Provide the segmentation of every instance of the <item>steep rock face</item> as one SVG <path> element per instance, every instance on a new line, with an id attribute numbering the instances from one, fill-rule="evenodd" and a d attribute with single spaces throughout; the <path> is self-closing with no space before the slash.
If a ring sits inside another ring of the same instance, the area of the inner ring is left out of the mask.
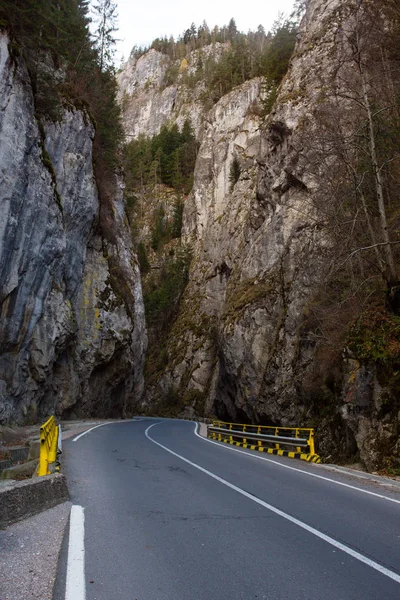
<path id="1" fill-rule="evenodd" d="M 313 115 L 323 86 L 332 85 L 334 69 L 341 57 L 340 35 L 341 19 L 346 19 L 346 2 L 310 0 L 294 57 L 273 109 L 267 120 L 262 123 L 251 108 L 260 86 L 259 82 L 249 82 L 222 99 L 208 115 L 200 136 L 201 145 L 196 166 L 194 189 L 185 207 L 184 230 L 186 241 L 192 245 L 194 257 L 186 296 L 168 342 L 168 364 L 163 375 L 147 389 L 150 402 L 172 388 L 179 389 L 186 399 L 187 411 L 205 411 L 228 419 L 285 425 L 315 425 L 318 431 L 319 450 L 323 455 L 348 456 L 357 450 L 369 468 L 376 468 L 382 460 L 374 448 L 392 438 L 396 423 L 382 425 L 382 437 L 377 430 L 377 418 L 349 417 L 342 396 L 334 398 L 322 390 L 318 397 L 308 388 L 307 381 L 315 365 L 315 345 L 305 333 L 310 305 L 325 274 L 330 241 L 323 214 L 319 214 L 313 199 L 318 192 L 319 179 L 307 167 L 303 141 L 318 133 L 318 123 Z M 233 156 L 237 156 L 241 169 L 239 180 L 232 186 L 230 174 Z"/>
<path id="2" fill-rule="evenodd" d="M 224 97 L 207 114 L 200 135 L 200 147 L 196 164 L 194 187 L 191 195 L 185 206 L 183 234 L 185 242 L 193 246 L 193 258 L 189 284 L 177 319 L 171 332 L 168 347 L 169 363 L 166 375 L 159 380 L 158 387 L 149 387 L 148 394 L 150 398 L 175 387 L 181 389 L 186 398 L 194 398 L 197 411 L 207 398 L 206 412 L 214 412 L 220 324 L 226 309 L 226 300 L 230 280 L 235 270 L 241 270 L 244 250 L 249 242 L 247 222 L 250 217 L 257 219 L 257 210 L 252 212 L 251 201 L 256 195 L 257 158 L 260 148 L 260 107 L 261 81 L 256 79 L 247 82 Z M 230 175 L 235 159 L 240 166 L 240 177 L 236 183 Z"/>
<path id="3" fill-rule="evenodd" d="M 271 112 L 266 119 L 260 117 L 263 85 L 259 80 L 247 82 L 224 97 L 209 111 L 204 109 L 195 125 L 200 147 L 197 158 L 193 190 L 184 208 L 183 239 L 193 252 L 189 282 L 176 319 L 154 370 L 148 380 L 143 407 L 152 410 L 172 400 L 187 414 L 216 414 L 222 418 L 288 426 L 316 426 L 318 451 L 325 457 L 347 458 L 357 453 L 369 469 L 382 468 L 386 456 L 400 457 L 398 434 L 400 415 L 393 395 L 379 376 L 377 363 L 345 359 L 326 369 L 319 379 L 318 328 L 313 329 L 313 312 L 331 264 L 333 243 L 323 204 L 331 202 L 324 183 L 335 163 L 335 158 L 313 164 L 313 147 L 321 143 L 323 107 L 329 106 L 329 98 L 340 97 L 343 75 L 349 80 L 355 77 L 351 64 L 347 67 L 350 33 L 359 4 L 352 0 L 309 0 L 294 55 Z M 125 122 L 127 133 L 153 135 L 168 116 L 171 122 L 180 118 L 179 105 L 172 100 L 165 112 L 157 106 L 162 94 L 151 82 L 143 85 L 139 106 L 150 103 L 159 119 L 155 130 L 152 110 L 142 111 L 139 128 L 135 131 L 129 120 L 129 93 L 126 98 Z M 341 120 L 349 134 L 357 126 L 358 110 L 343 98 L 340 104 Z M 155 60 L 157 55 L 145 56 L 138 61 Z M 123 86 L 128 89 L 128 76 Z"/>
<path id="4" fill-rule="evenodd" d="M 202 61 L 206 60 L 211 54 L 216 61 L 228 45 L 217 43 L 191 53 L 183 69 L 180 60 L 174 61 L 164 54 L 153 49 L 138 58 L 132 56 L 117 75 L 119 86 L 119 100 L 122 105 L 124 128 L 128 138 L 136 138 L 142 134 L 149 137 L 159 133 L 161 126 L 175 121 L 181 129 L 185 119 L 190 118 L 194 129 L 198 135 L 205 112 L 204 104 L 201 98 L 204 88 L 204 83 L 200 80 L 196 85 L 189 87 L 186 82 L 186 78 L 194 75 L 200 56 Z M 173 84 L 168 85 L 164 84 L 166 74 L 168 69 L 175 69 L 177 73 Z"/>
<path id="5" fill-rule="evenodd" d="M 0 35 L 0 203 L 0 258 L 1 278 L 0 289 L 1 317 L 0 340 L 0 421 L 23 421 L 53 413 L 68 415 L 122 415 L 127 413 L 143 391 L 142 373 L 146 338 L 140 278 L 124 213 L 122 184 L 116 185 L 112 205 L 112 227 L 117 233 L 112 240 L 102 236 L 99 202 L 92 164 L 93 127 L 85 113 L 64 109 L 60 123 L 47 123 L 40 129 L 37 123 L 29 78 L 23 64 L 12 60 L 9 54 L 7 36 Z M 129 295 L 121 293 L 115 273 L 129 285 Z"/>

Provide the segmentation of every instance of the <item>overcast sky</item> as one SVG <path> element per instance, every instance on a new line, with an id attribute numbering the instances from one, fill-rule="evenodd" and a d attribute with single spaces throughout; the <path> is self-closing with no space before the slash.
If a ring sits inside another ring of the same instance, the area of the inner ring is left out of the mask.
<path id="1" fill-rule="evenodd" d="M 294 0 L 254 0 L 250 2 L 246 0 L 203 0 L 183 2 L 179 0 L 116 0 L 118 6 L 119 24 L 118 36 L 121 40 L 118 44 L 117 49 L 116 64 L 119 65 L 122 56 L 127 59 L 133 46 L 148 46 L 155 38 L 173 35 L 175 39 L 194 22 L 198 26 L 205 19 L 211 29 L 216 25 L 221 26 L 225 24 L 233 17 L 239 30 L 246 32 L 250 29 L 255 30 L 260 23 L 268 30 L 280 12 L 290 15 Z"/>

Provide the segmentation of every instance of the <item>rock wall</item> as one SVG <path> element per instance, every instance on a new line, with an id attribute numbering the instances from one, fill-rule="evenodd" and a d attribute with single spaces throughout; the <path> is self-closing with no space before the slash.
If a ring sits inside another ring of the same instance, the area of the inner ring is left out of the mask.
<path id="1" fill-rule="evenodd" d="M 140 276 L 124 211 L 123 184 L 117 180 L 111 184 L 113 192 L 108 212 L 108 228 L 115 232 L 113 236 L 105 235 L 92 163 L 93 126 L 85 113 L 74 109 L 65 109 L 59 122 L 37 123 L 29 77 L 22 61 L 10 58 L 7 37 L 3 32 L 0 36 L 0 308 L 0 422 L 27 421 L 42 418 L 52 413 L 65 416 L 123 416 L 129 414 L 143 392 L 143 365 L 146 346 L 146 335 Z"/>
<path id="2" fill-rule="evenodd" d="M 324 214 L 318 211 L 317 197 L 325 175 L 323 168 L 310 170 L 307 149 L 320 130 L 317 115 L 322 91 L 337 84 L 336 69 L 343 56 L 343 27 L 354 3 L 342 0 L 309 0 L 294 56 L 273 108 L 266 120 L 259 115 L 263 99 L 261 80 L 249 81 L 222 98 L 202 119 L 198 134 L 200 144 L 193 190 L 185 206 L 183 239 L 194 250 L 190 279 L 178 316 L 167 341 L 168 364 L 162 373 L 148 381 L 145 406 L 152 407 L 162 397 L 171 397 L 171 390 L 178 390 L 186 414 L 216 414 L 222 418 L 288 426 L 316 426 L 320 453 L 326 457 L 345 458 L 358 453 L 370 470 L 382 466 L 385 455 L 399 452 L 396 434 L 398 418 L 388 414 L 382 420 L 379 411 L 382 404 L 383 392 L 376 378 L 374 365 L 342 366 L 342 390 L 330 388 L 329 374 L 316 391 L 310 383 L 316 368 L 316 344 L 309 327 L 310 308 L 325 276 L 331 244 Z M 346 403 L 349 389 L 369 411 L 361 415 L 349 412 Z M 232 165 L 235 158 L 239 162 L 240 174 L 237 182 L 232 181 Z M 349 113 L 349 126 L 354 115 Z M 145 119 L 140 130 L 145 131 Z"/>
<path id="3" fill-rule="evenodd" d="M 119 99 L 123 113 L 124 128 L 128 138 L 137 138 L 142 134 L 149 137 L 158 134 L 162 125 L 177 123 L 180 130 L 187 117 L 191 120 L 194 130 L 198 134 L 206 112 L 201 98 L 205 88 L 204 83 L 200 80 L 193 86 L 187 85 L 187 77 L 194 75 L 200 57 L 203 62 L 211 55 L 217 61 L 228 45 L 220 43 L 216 44 L 191 52 L 185 66 L 182 70 L 180 60 L 174 61 L 164 54 L 153 49 L 138 58 L 131 56 L 117 75 L 119 86 Z M 168 69 L 176 69 L 175 83 L 165 85 L 165 77 Z"/>

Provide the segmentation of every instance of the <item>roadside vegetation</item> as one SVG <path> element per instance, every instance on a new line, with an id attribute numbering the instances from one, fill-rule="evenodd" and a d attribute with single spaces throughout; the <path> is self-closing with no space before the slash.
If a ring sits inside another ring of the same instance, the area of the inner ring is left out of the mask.
<path id="1" fill-rule="evenodd" d="M 106 178 L 108 173 L 119 165 L 119 150 L 122 139 L 122 130 L 119 107 L 116 101 L 117 84 L 114 75 L 113 59 L 114 33 L 116 29 L 116 5 L 110 0 L 98 0 L 91 3 L 87 0 L 2 0 L 0 7 L 0 27 L 8 31 L 11 38 L 10 51 L 14 59 L 22 58 L 26 65 L 34 94 L 35 108 L 38 120 L 45 119 L 57 120 L 61 118 L 61 108 L 69 106 L 84 109 L 96 128 L 95 141 L 95 161 L 100 181 Z M 94 36 L 89 33 L 90 11 L 94 13 L 97 26 Z"/>

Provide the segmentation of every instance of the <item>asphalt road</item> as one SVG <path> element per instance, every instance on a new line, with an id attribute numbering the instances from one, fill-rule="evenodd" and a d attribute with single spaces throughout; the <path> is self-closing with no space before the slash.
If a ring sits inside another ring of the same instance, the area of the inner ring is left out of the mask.
<path id="1" fill-rule="evenodd" d="M 243 451 L 236 451 L 226 444 L 213 443 L 195 435 L 195 423 L 155 419 L 143 419 L 112 424 L 94 429 L 76 441 L 68 440 L 64 445 L 63 463 L 66 469 L 73 504 L 84 508 L 84 585 L 87 600 L 350 600 L 400 600 L 400 490 L 382 489 L 372 482 L 329 472 L 304 462 Z M 65 583 L 67 567 L 73 575 L 74 563 L 68 563 L 69 538 L 67 534 L 62 550 L 54 600 L 66 600 Z M 69 600 L 83 600 L 84 596 L 70 592 Z"/>

